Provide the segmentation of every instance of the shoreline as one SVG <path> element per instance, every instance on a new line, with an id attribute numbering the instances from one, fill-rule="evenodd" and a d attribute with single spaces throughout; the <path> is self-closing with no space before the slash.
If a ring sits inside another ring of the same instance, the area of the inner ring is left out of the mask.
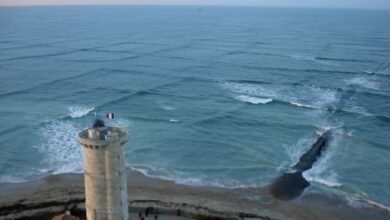
<path id="1" fill-rule="evenodd" d="M 174 216 L 179 208 L 183 216 L 189 219 L 300 219 L 325 219 L 338 219 L 343 220 L 354 219 L 390 219 L 390 212 L 387 207 L 356 198 L 350 198 L 349 201 L 342 195 L 324 190 L 315 186 L 310 186 L 301 197 L 290 201 L 282 201 L 274 199 L 265 188 L 238 188 L 234 189 L 204 186 L 191 186 L 179 184 L 169 180 L 164 180 L 152 177 L 148 177 L 136 170 L 128 168 L 128 187 L 130 212 L 136 212 L 151 207 L 157 208 L 167 215 Z M 71 205 L 76 205 L 83 211 L 84 196 L 83 173 L 68 173 L 52 175 L 39 179 L 21 183 L 0 183 L 0 219 L 51 219 L 47 217 L 60 214 Z"/>

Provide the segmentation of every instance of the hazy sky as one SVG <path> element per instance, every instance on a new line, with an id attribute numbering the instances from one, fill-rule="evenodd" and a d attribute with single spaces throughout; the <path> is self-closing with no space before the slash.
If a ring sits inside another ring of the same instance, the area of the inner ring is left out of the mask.
<path id="1" fill-rule="evenodd" d="M 378 9 L 390 9 L 390 0 L 0 0 L 0 6 L 11 5 L 47 5 L 92 4 L 132 4 L 155 5 L 155 4 L 166 5 L 234 5 L 279 6 L 286 7 L 320 7 L 343 8 L 355 8 Z"/>

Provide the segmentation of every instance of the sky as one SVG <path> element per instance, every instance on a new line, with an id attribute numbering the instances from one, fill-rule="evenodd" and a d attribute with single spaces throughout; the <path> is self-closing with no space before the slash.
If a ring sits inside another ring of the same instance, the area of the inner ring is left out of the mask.
<path id="1" fill-rule="evenodd" d="M 25 5 L 67 5 L 92 4 L 90 5 L 99 4 L 119 4 L 142 5 L 229 5 L 252 6 L 262 6 L 285 7 L 309 7 L 332 8 L 351 8 L 374 9 L 390 9 L 390 0 L 0 0 L 0 6 Z"/>

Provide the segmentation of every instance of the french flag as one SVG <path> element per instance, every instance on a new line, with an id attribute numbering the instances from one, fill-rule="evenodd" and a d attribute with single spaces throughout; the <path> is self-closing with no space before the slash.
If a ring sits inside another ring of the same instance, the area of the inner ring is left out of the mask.
<path id="1" fill-rule="evenodd" d="M 114 113 L 106 113 L 106 118 L 109 119 L 114 119 Z"/>

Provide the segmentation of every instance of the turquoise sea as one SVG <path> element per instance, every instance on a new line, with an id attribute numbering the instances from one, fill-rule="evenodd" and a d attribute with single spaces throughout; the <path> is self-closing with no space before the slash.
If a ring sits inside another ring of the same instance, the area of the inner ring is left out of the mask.
<path id="1" fill-rule="evenodd" d="M 126 163 L 148 175 L 174 180 L 183 184 L 231 187 L 265 186 L 296 161 L 300 155 L 314 143 L 318 133 L 331 128 L 333 137 L 325 153 L 304 176 L 314 185 L 351 195 L 364 197 L 390 206 L 390 13 L 386 11 L 228 7 L 65 6 L 61 7 L 0 7 L 0 182 L 20 182 L 56 173 L 82 172 L 82 150 L 76 140 L 77 133 L 91 125 L 95 117 L 102 117 L 107 112 L 115 112 L 116 119 L 106 123 L 127 127 L 131 137 L 126 146 Z"/>

